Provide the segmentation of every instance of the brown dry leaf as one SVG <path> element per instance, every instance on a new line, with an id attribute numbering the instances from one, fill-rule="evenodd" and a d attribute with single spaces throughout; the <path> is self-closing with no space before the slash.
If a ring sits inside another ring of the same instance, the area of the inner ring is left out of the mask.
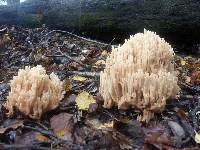
<path id="1" fill-rule="evenodd" d="M 180 141 L 184 138 L 185 138 L 185 134 L 186 135 L 184 130 L 182 126 L 177 122 L 170 120 L 168 122 L 168 126 L 169 126 L 174 136 L 178 138 L 177 139 L 181 140 Z"/>
<path id="2" fill-rule="evenodd" d="M 66 97 L 61 101 L 60 106 L 60 107 L 64 107 L 70 105 L 75 104 L 75 100 L 77 95 L 73 94 L 72 94 L 67 97 Z"/>
<path id="3" fill-rule="evenodd" d="M 72 87 L 72 85 L 70 81 L 71 80 L 65 80 L 64 82 L 65 88 L 64 88 L 66 92 L 67 92 L 71 91 Z"/>
<path id="4" fill-rule="evenodd" d="M 106 146 L 106 149 L 110 149 L 114 147 L 120 147 L 120 149 L 132 149 L 131 145 L 131 141 L 130 138 L 119 132 L 114 129 L 114 121 L 110 121 L 103 123 L 98 119 L 94 118 L 91 118 L 86 120 L 86 125 L 93 129 L 91 134 L 88 136 L 91 137 L 97 135 L 99 136 L 100 140 L 95 145 L 96 147 L 92 149 L 100 149 L 99 146 L 102 147 Z"/>
<path id="5" fill-rule="evenodd" d="M 46 142 L 50 139 L 49 138 L 45 136 L 40 133 L 36 132 L 35 135 L 37 140 L 41 142 Z"/>
<path id="6" fill-rule="evenodd" d="M 88 113 L 89 111 L 89 113 L 96 112 L 98 110 L 99 106 L 97 103 L 93 103 L 89 105 Z"/>
<path id="7" fill-rule="evenodd" d="M 191 64 L 190 67 L 192 69 L 200 69 L 200 63 L 196 63 L 198 64 Z"/>
<path id="8" fill-rule="evenodd" d="M 77 99 L 76 97 L 76 102 L 79 110 L 88 110 L 89 109 L 89 105 L 93 103 L 95 103 L 95 101 L 92 95 L 91 96 L 88 92 L 84 91 L 82 93 L 78 94 Z"/>
<path id="9" fill-rule="evenodd" d="M 50 120 L 51 128 L 52 128 L 54 133 L 56 134 L 58 138 L 69 141 L 73 141 L 72 136 L 72 134 L 74 126 L 74 121 L 73 116 L 72 114 L 64 113 L 60 113 L 60 114 L 53 116 Z"/>
<path id="10" fill-rule="evenodd" d="M 164 146 L 165 144 L 165 146 L 169 146 L 173 145 L 174 142 L 173 141 L 170 137 L 169 135 L 170 135 L 168 130 L 166 129 L 168 128 L 166 128 L 160 124 L 157 124 L 151 127 L 147 128 L 144 129 L 145 137 L 145 143 L 148 143 L 153 145 L 158 148 L 160 148 Z"/>
<path id="11" fill-rule="evenodd" d="M 5 127 L 4 126 L 0 126 L 0 134 L 2 134 L 9 129 L 16 129 L 20 127 L 23 127 L 25 125 L 23 123 L 25 122 L 22 120 L 15 120 L 8 123 L 10 124 Z"/>
<path id="12" fill-rule="evenodd" d="M 125 135 L 130 137 L 130 138 L 134 139 L 134 141 L 137 139 L 141 141 L 143 141 L 144 137 L 144 133 L 141 126 L 143 125 L 137 120 L 123 119 L 124 120 L 116 121 L 115 120 L 114 128 Z"/>
<path id="13" fill-rule="evenodd" d="M 37 132 L 31 131 L 29 132 L 24 134 L 20 136 L 17 136 L 16 139 L 15 143 L 18 144 L 30 144 L 38 142 L 46 142 L 50 140 L 45 136 L 44 137 L 41 133 Z"/>
<path id="14" fill-rule="evenodd" d="M 200 84 L 200 71 L 195 71 L 197 72 L 193 72 L 191 78 L 191 83 L 194 84 Z"/>

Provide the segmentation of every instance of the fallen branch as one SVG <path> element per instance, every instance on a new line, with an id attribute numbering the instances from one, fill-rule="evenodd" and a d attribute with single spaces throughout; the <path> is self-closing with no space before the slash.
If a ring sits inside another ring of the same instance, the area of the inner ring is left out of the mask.
<path id="1" fill-rule="evenodd" d="M 80 39 L 90 42 L 98 44 L 105 46 L 110 46 L 110 44 L 102 43 L 104 42 L 99 42 L 95 40 L 88 39 L 77 35 L 67 31 L 59 30 L 53 30 L 49 32 L 45 35 L 44 36 L 41 40 L 40 43 L 44 38 L 45 37 L 54 32 L 58 32 L 67 34 L 71 36 L 73 36 Z"/>

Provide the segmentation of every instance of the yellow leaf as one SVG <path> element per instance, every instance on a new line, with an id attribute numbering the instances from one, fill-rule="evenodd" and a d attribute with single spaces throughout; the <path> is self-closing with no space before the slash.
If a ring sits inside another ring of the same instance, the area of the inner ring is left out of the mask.
<path id="1" fill-rule="evenodd" d="M 106 123 L 102 124 L 98 127 L 99 129 L 112 128 L 113 128 L 114 124 L 114 122 L 113 121 Z"/>
<path id="2" fill-rule="evenodd" d="M 72 79 L 76 81 L 84 81 L 88 79 L 86 77 L 78 76 L 77 75 L 72 78 Z"/>
<path id="3" fill-rule="evenodd" d="M 44 136 L 40 133 L 36 133 L 36 137 L 38 141 L 43 142 L 47 142 L 49 139 L 45 136 Z"/>
<path id="4" fill-rule="evenodd" d="M 62 129 L 60 130 L 56 133 L 57 138 L 58 137 L 59 138 L 63 137 L 66 133 L 66 130 L 64 129 Z"/>
<path id="5" fill-rule="evenodd" d="M 198 134 L 195 130 L 195 142 L 199 144 L 200 144 L 200 134 Z"/>
<path id="6" fill-rule="evenodd" d="M 181 60 L 181 64 L 182 66 L 186 65 L 186 61 L 185 60 Z"/>
<path id="7" fill-rule="evenodd" d="M 76 101 L 77 105 L 79 110 L 88 110 L 89 106 L 91 103 L 95 103 L 95 101 L 93 97 L 88 93 L 85 91 L 84 91 L 78 95 L 75 101 Z"/>
<path id="8" fill-rule="evenodd" d="M 102 65 L 105 64 L 105 61 L 103 60 L 99 60 L 94 64 L 98 66 L 98 65 Z"/>

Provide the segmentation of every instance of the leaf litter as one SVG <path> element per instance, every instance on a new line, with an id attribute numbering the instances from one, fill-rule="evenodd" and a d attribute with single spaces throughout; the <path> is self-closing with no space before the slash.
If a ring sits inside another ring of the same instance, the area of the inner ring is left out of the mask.
<path id="1" fill-rule="evenodd" d="M 154 119 L 147 124 L 140 123 L 135 119 L 139 112 L 135 110 L 131 110 L 125 111 L 115 108 L 108 110 L 102 107 L 103 99 L 98 93 L 99 79 L 99 73 L 105 68 L 105 61 L 111 49 L 111 45 L 83 38 L 68 32 L 59 30 L 50 30 L 45 27 L 30 29 L 17 26 L 5 26 L 1 25 L 0 29 L 6 29 L 0 32 L 0 128 L 0 149 L 75 149 L 140 149 L 144 150 L 159 149 L 181 150 L 182 149 L 188 150 L 199 149 L 200 133 L 200 58 L 192 56 L 185 56 L 177 54 L 175 60 L 181 91 L 176 101 L 167 103 L 165 111 L 156 115 Z M 32 120 L 16 114 L 12 118 L 8 118 L 5 114 L 6 111 L 2 105 L 7 100 L 7 96 L 10 89 L 9 82 L 19 69 L 25 66 L 34 66 L 38 64 L 44 66 L 48 73 L 55 72 L 61 79 L 65 81 L 65 88 L 66 94 L 64 98 L 60 103 L 59 107 L 55 110 L 45 113 L 39 121 Z"/>

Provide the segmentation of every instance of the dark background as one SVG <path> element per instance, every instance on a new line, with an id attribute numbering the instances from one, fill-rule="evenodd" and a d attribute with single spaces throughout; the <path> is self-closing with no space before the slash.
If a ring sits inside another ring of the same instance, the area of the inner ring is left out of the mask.
<path id="1" fill-rule="evenodd" d="M 22 3 L 18 0 L 8 0 L 8 5 L 4 6 L 0 6 L 0 24 L 11 24 L 22 25 L 28 27 L 40 27 L 45 24 L 52 29 L 56 29 L 67 30 L 80 35 L 109 43 L 111 41 L 115 38 L 114 43 L 123 42 L 125 38 L 128 38 L 130 34 L 134 34 L 140 31 L 141 32 L 145 28 L 149 30 L 155 31 L 163 37 L 169 42 L 173 44 L 180 44 L 195 45 L 200 43 L 200 0 L 28 0 Z"/>

